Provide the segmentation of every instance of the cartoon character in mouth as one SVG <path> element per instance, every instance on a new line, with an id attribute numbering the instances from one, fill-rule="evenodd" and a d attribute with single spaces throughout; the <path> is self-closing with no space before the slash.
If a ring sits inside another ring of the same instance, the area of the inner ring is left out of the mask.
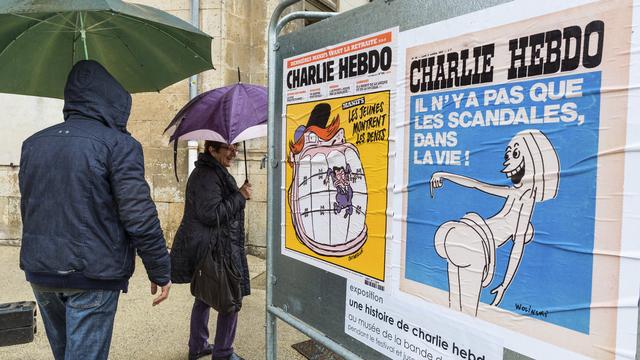
<path id="1" fill-rule="evenodd" d="M 479 190 L 488 194 L 505 198 L 504 206 L 494 215 L 486 219 L 473 212 L 468 213 L 459 220 L 445 222 L 438 228 L 434 237 L 436 253 L 448 261 L 449 295 L 449 307 L 476 317 L 481 289 L 489 286 L 493 279 L 495 268 L 496 249 L 511 240 L 513 244 L 504 278 L 500 284 L 490 292 L 495 295 L 492 305 L 497 306 L 503 298 L 516 273 L 522 258 L 524 246 L 532 240 L 534 235 L 534 228 L 531 220 L 536 203 L 555 198 L 558 190 L 560 165 L 556 152 L 548 138 L 540 131 L 531 129 L 520 132 L 514 136 L 506 148 L 502 172 L 511 180 L 513 186 L 502 186 L 485 183 L 472 178 L 445 172 L 435 172 L 429 181 L 432 198 L 436 189 L 441 188 L 446 180 L 465 187 Z"/>
<path id="2" fill-rule="evenodd" d="M 348 163 L 345 168 L 341 166 L 340 167 L 336 166 L 327 170 L 327 176 L 325 182 L 328 182 L 328 178 L 332 178 L 333 184 L 337 191 L 334 204 L 334 210 L 335 214 L 339 214 L 344 208 L 345 210 L 344 218 L 346 218 L 353 213 L 353 207 L 352 202 L 353 194 L 353 190 L 350 183 L 352 178 L 356 178 L 352 174 L 351 169 Z"/>

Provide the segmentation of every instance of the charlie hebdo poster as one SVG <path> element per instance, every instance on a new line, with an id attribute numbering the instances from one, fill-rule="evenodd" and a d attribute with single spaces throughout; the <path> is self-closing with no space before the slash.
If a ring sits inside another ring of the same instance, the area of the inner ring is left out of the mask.
<path id="1" fill-rule="evenodd" d="M 639 10 L 638 1 L 514 1 L 513 2 L 400 33 L 399 101 L 395 115 L 398 136 L 394 204 L 393 236 L 385 292 L 349 283 L 347 291 L 345 331 L 392 359 L 500 359 L 510 351 L 536 359 L 631 359 L 635 358 L 638 314 L 638 194 L 639 93 Z"/>
<path id="2" fill-rule="evenodd" d="M 627 117 L 629 108 L 629 74 L 633 8 L 633 1 L 604 1 L 581 5 L 514 23 L 431 43 L 408 45 L 405 54 L 405 150 L 404 173 L 407 189 L 403 200 L 407 221 L 403 223 L 401 291 L 454 311 L 589 357 L 607 359 L 615 357 L 621 273 L 623 188 Z"/>
<path id="3" fill-rule="evenodd" d="M 388 30 L 284 60 L 283 89 L 284 112 L 283 123 L 285 165 L 282 174 L 285 186 L 283 216 L 285 224 L 282 242 L 283 254 L 346 277 L 364 278 L 374 281 L 384 281 L 387 222 L 387 182 L 389 167 L 388 155 L 390 128 L 390 88 L 395 79 L 394 72 L 396 31 Z"/>

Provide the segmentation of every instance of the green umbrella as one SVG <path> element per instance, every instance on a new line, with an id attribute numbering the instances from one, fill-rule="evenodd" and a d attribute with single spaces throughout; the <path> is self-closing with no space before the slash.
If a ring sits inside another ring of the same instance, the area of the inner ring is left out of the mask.
<path id="1" fill-rule="evenodd" d="M 183 20 L 155 8 L 113 0 L 1 0 L 0 5 L 0 92 L 58 98 L 62 98 L 67 75 L 77 61 L 87 59 L 99 61 L 130 93 L 153 91 L 158 91 L 180 80 L 213 67 L 211 60 L 211 37 Z"/>

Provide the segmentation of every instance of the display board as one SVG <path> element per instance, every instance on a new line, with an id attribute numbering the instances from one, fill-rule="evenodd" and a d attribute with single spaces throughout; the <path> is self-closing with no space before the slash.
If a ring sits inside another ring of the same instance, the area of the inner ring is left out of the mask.
<path id="1" fill-rule="evenodd" d="M 639 279 L 635 275 L 640 269 L 637 213 L 640 207 L 637 145 L 640 141 L 639 94 L 636 85 L 640 68 L 639 1 L 555 1 L 499 3 L 406 1 L 378 2 L 280 38 L 278 108 L 282 121 L 278 133 L 279 174 L 278 221 L 273 303 L 363 358 L 422 359 L 634 359 L 637 352 Z"/>

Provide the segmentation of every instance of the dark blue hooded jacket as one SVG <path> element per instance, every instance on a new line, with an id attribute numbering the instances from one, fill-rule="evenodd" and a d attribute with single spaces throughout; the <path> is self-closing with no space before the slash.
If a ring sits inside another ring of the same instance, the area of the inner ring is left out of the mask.
<path id="1" fill-rule="evenodd" d="M 39 285 L 60 288 L 125 290 L 134 269 L 134 260 L 136 251 L 142 259 L 150 280 L 159 285 L 164 285 L 170 281 L 170 262 L 155 206 L 150 197 L 149 187 L 145 180 L 142 146 L 125 130 L 131 107 L 131 96 L 101 65 L 93 61 L 81 61 L 74 66 L 69 75 L 65 89 L 64 122 L 36 133 L 23 143 L 19 176 L 23 232 L 20 265 L 29 281 Z"/>

